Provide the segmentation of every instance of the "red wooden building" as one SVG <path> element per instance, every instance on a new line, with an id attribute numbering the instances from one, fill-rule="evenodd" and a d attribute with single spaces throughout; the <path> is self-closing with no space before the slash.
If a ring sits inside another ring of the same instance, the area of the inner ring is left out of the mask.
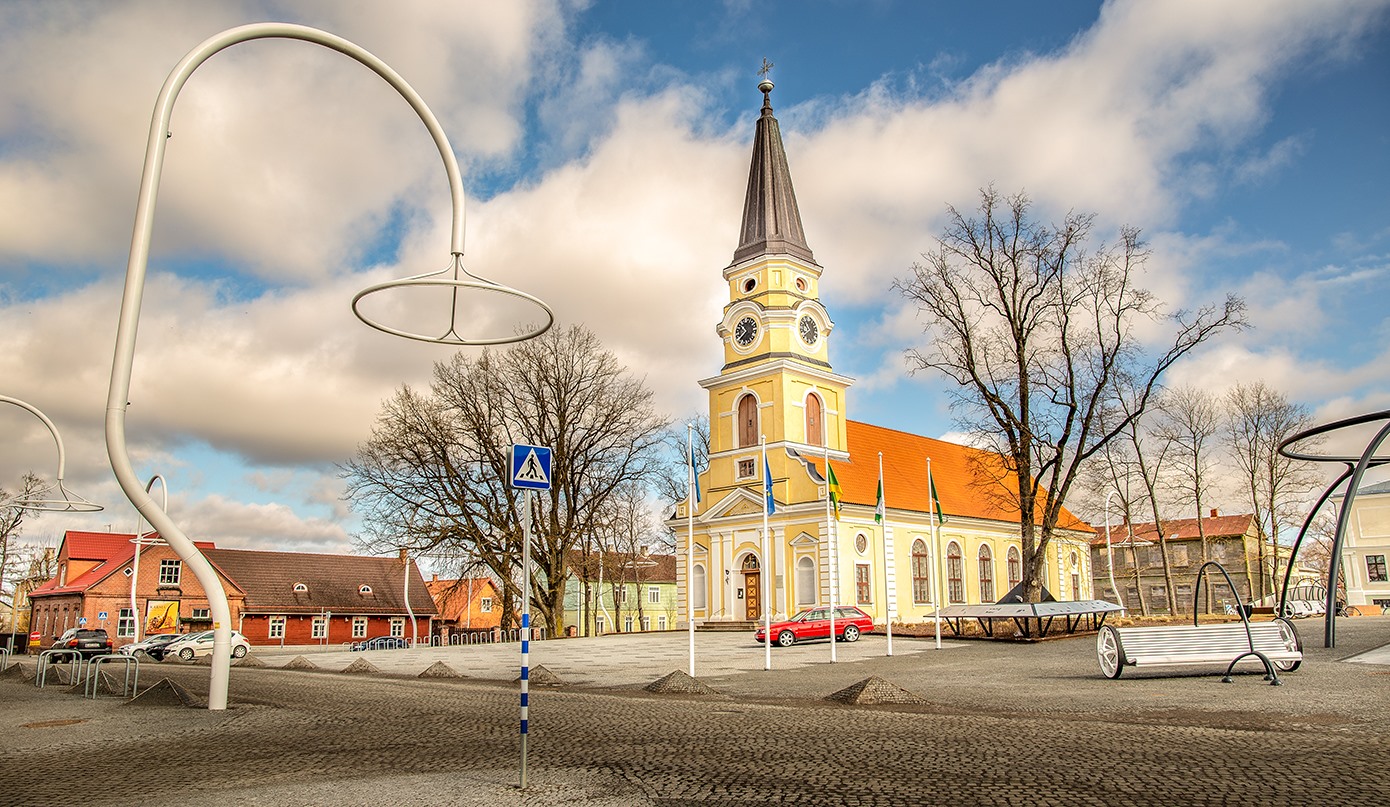
<path id="1" fill-rule="evenodd" d="M 210 542 L 196 542 L 215 569 L 228 596 L 233 626 L 253 645 L 341 644 L 381 635 L 428 638 L 438 612 L 416 565 L 401 558 L 218 549 Z M 32 632 L 39 633 L 39 645 L 48 646 L 68 627 L 105 628 L 118 646 L 135 640 L 137 617 L 141 637 L 153 633 L 193 632 L 212 628 L 209 603 L 200 583 L 168 545 L 142 543 L 132 607 L 131 583 L 136 564 L 132 534 L 68 531 L 58 552 L 58 575 L 30 593 Z"/>

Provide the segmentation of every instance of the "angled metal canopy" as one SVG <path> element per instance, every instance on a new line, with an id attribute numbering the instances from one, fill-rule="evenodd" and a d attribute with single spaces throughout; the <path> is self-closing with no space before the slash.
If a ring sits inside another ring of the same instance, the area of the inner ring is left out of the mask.
<path id="1" fill-rule="evenodd" d="M 0 502 L 0 505 L 38 511 L 59 512 L 94 512 L 103 510 L 103 506 L 90 501 L 80 495 L 66 489 L 64 484 L 65 462 L 65 448 L 60 434 L 54 423 L 39 409 L 21 400 L 0 394 L 0 402 L 12 404 L 30 412 L 40 419 L 49 430 L 55 441 L 58 453 L 58 464 L 55 484 L 43 488 L 39 493 L 39 497 L 19 498 L 6 502 Z M 56 491 L 57 497 L 46 496 Z"/>

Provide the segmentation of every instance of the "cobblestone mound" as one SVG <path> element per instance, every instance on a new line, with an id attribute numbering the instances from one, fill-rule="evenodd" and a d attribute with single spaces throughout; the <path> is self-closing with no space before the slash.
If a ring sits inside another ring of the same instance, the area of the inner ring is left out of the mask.
<path id="1" fill-rule="evenodd" d="M 240 659 L 233 658 L 232 662 L 233 666 L 257 668 L 263 668 L 268 666 L 262 659 L 255 655 L 249 653 Z"/>
<path id="2" fill-rule="evenodd" d="M 661 694 L 684 694 L 715 695 L 719 694 L 708 686 L 682 671 L 675 671 L 646 686 L 645 691 Z"/>
<path id="3" fill-rule="evenodd" d="M 0 678 L 19 680 L 28 683 L 32 683 L 35 675 L 34 671 L 17 662 L 13 662 L 0 673 Z"/>
<path id="4" fill-rule="evenodd" d="M 183 687 L 165 677 L 132 699 L 126 702 L 127 705 L 165 707 L 206 708 L 206 703 L 195 696 Z"/>
<path id="5" fill-rule="evenodd" d="M 106 669 L 97 672 L 96 690 L 98 694 L 115 695 L 123 694 L 122 685 L 118 685 L 115 675 Z M 72 683 L 68 690 L 72 693 L 86 696 L 88 688 L 88 676 L 83 676 Z M 124 674 L 122 673 L 122 682 L 124 682 Z"/>
<path id="6" fill-rule="evenodd" d="M 357 674 L 379 674 L 381 670 L 365 658 L 359 657 L 341 671 L 342 673 Z"/>
<path id="7" fill-rule="evenodd" d="M 557 687 L 565 686 L 566 684 L 559 676 L 550 671 L 543 665 L 538 665 L 530 668 L 528 679 L 530 686 Z M 517 681 L 521 681 L 518 675 Z"/>
<path id="8" fill-rule="evenodd" d="M 304 656 L 297 656 L 284 665 L 282 669 L 315 670 L 320 670 L 319 666 L 315 664 Z"/>
<path id="9" fill-rule="evenodd" d="M 929 701 L 876 676 L 872 676 L 826 697 L 827 700 L 853 705 L 904 704 L 921 704 Z"/>
<path id="10" fill-rule="evenodd" d="M 424 678 L 461 678 L 466 677 L 462 674 L 455 670 L 443 661 L 437 661 L 420 673 L 417 677 Z"/>

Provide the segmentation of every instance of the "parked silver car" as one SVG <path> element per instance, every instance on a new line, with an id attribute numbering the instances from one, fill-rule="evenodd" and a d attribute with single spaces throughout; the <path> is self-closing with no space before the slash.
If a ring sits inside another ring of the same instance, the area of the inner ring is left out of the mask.
<path id="1" fill-rule="evenodd" d="M 165 656 L 174 655 L 186 661 L 190 661 L 199 656 L 209 655 L 213 652 L 214 640 L 214 631 L 211 630 L 184 636 L 169 644 L 165 648 Z M 237 631 L 231 631 L 232 653 L 233 658 L 243 658 L 249 651 L 251 646 L 248 640 Z"/>

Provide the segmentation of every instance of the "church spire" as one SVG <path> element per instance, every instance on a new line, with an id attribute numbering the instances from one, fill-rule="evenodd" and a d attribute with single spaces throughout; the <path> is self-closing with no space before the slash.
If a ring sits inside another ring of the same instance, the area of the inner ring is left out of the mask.
<path id="1" fill-rule="evenodd" d="M 764 95 L 760 118 L 757 123 L 739 243 L 732 260 L 736 264 L 758 255 L 787 254 L 814 263 L 815 259 L 806 241 L 777 119 L 773 115 L 769 94 L 775 85 L 765 75 L 758 88 Z"/>

